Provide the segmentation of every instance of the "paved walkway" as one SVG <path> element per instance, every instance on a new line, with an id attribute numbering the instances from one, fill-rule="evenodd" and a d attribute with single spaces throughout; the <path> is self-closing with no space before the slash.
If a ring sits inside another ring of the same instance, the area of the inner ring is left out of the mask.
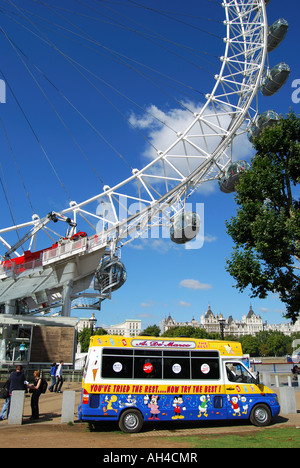
<path id="1" fill-rule="evenodd" d="M 30 421 L 31 411 L 31 394 L 26 394 L 25 399 L 23 415 L 23 425 L 32 424 L 60 424 L 62 405 L 63 393 L 52 393 L 47 390 L 47 393 L 41 395 L 39 401 L 40 419 L 34 422 Z M 65 383 L 61 391 L 75 390 L 75 412 L 74 421 L 77 417 L 77 408 L 81 398 L 81 383 L 70 383 L 69 385 Z M 3 421 L 0 421 L 0 430 L 3 425 L 8 424 L 7 420 Z"/>

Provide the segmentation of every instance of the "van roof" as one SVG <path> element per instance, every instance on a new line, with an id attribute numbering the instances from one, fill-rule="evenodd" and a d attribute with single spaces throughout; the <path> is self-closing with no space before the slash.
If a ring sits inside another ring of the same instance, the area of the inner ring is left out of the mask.
<path id="1" fill-rule="evenodd" d="M 242 347 L 239 342 L 203 339 L 175 337 L 174 338 L 166 337 L 157 337 L 145 336 L 127 337 L 116 335 L 96 335 L 91 337 L 90 342 L 90 347 L 111 347 L 128 348 L 149 349 L 166 350 L 170 349 L 193 350 L 218 350 L 221 356 L 243 356 Z"/>

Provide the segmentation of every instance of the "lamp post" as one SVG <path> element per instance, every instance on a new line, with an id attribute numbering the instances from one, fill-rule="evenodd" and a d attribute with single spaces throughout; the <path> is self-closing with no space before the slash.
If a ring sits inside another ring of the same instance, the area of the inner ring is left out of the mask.
<path id="1" fill-rule="evenodd" d="M 89 319 L 91 332 L 91 336 L 93 335 L 95 326 L 97 321 L 97 319 L 95 317 L 94 313 L 93 313 L 91 318 Z"/>
<path id="2" fill-rule="evenodd" d="M 220 329 L 221 340 L 224 340 L 224 332 L 226 319 L 223 318 L 222 314 L 221 314 L 218 320 L 219 321 Z"/>

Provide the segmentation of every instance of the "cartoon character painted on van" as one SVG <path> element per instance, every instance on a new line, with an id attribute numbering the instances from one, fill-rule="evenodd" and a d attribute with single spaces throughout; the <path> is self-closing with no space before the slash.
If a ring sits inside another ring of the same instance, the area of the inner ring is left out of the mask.
<path id="1" fill-rule="evenodd" d="M 147 419 L 150 420 L 154 420 L 152 419 L 159 420 L 158 415 L 159 413 L 160 415 L 159 407 L 157 403 L 160 397 L 157 395 L 151 395 L 150 397 L 150 401 L 147 405 L 149 409 L 150 407 L 150 412 L 151 416 Z M 149 397 L 148 396 L 144 399 L 147 401 L 149 401 Z"/>
<path id="2" fill-rule="evenodd" d="M 248 416 L 248 410 L 252 408 L 253 406 L 254 400 L 251 398 L 247 398 L 247 396 L 243 395 L 228 395 L 227 397 L 229 405 L 228 408 L 228 416 L 236 417 L 242 417 L 242 415 Z"/>
<path id="3" fill-rule="evenodd" d="M 123 395 L 109 394 L 103 395 L 95 394 L 91 396 L 90 407 L 94 409 L 101 419 L 101 414 L 107 419 L 118 419 L 122 411 L 127 408 L 137 409 L 142 413 L 145 421 L 149 421 L 190 420 L 215 420 L 227 418 L 228 419 L 248 419 L 252 409 L 255 406 L 257 394 L 249 396 L 244 394 L 220 395 L 207 394 L 197 395 L 144 395 Z M 276 404 L 275 398 L 271 403 Z"/>
<path id="4" fill-rule="evenodd" d="M 248 417 L 248 410 L 253 406 L 253 400 L 241 395 L 227 395 L 227 397 L 206 394 L 198 396 L 188 395 L 148 395 L 111 395 L 107 394 L 98 399 L 100 408 L 105 416 L 115 418 L 125 408 L 136 408 L 140 410 L 144 416 L 145 420 L 151 421 L 168 420 L 179 420 L 181 419 L 194 420 L 196 417 L 200 419 L 217 419 L 227 414 L 227 418 L 244 417 Z M 92 401 L 96 401 L 97 394 Z"/>
<path id="5" fill-rule="evenodd" d="M 103 411 L 106 415 L 109 411 L 113 411 L 117 413 L 118 413 L 118 409 L 114 407 L 113 408 L 113 404 L 117 402 L 118 398 L 116 395 L 105 396 L 104 402 L 106 403 L 106 406 L 103 406 Z"/>
<path id="6" fill-rule="evenodd" d="M 182 411 L 185 411 L 187 407 L 183 406 L 183 399 L 182 395 L 178 395 L 180 396 L 175 396 L 173 401 L 174 413 L 175 413 L 173 417 L 172 415 L 172 419 L 184 419 L 184 416 L 182 415 Z"/>
<path id="7" fill-rule="evenodd" d="M 228 400 L 231 405 L 233 413 L 233 416 L 237 416 L 235 415 L 241 416 L 241 410 L 239 406 L 239 401 L 240 397 L 238 396 L 229 396 L 228 394 Z"/>
<path id="8" fill-rule="evenodd" d="M 202 415 L 203 414 L 207 419 L 208 415 L 207 411 L 208 405 L 208 403 L 210 399 L 210 397 L 206 395 L 202 395 L 200 398 L 200 404 L 198 408 L 199 409 L 199 413 L 198 417 L 199 419 Z"/>

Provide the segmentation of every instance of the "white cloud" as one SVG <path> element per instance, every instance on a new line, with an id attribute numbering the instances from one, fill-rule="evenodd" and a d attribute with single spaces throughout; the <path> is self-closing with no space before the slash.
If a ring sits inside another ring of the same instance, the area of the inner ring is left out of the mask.
<path id="1" fill-rule="evenodd" d="M 218 239 L 216 238 L 218 237 L 208 234 L 206 236 L 205 234 L 204 240 L 205 242 L 210 243 L 214 242 Z"/>
<path id="2" fill-rule="evenodd" d="M 147 302 L 143 302 L 139 305 L 143 308 L 152 308 L 154 305 L 155 304 L 154 301 L 151 300 Z"/>
<path id="3" fill-rule="evenodd" d="M 259 311 L 262 312 L 270 312 L 270 309 L 268 308 L 263 307 L 259 307 Z"/>
<path id="4" fill-rule="evenodd" d="M 185 279 L 181 281 L 179 285 L 186 288 L 196 290 L 207 290 L 212 289 L 212 285 L 204 283 L 200 283 L 200 281 L 193 279 Z"/>
<path id="5" fill-rule="evenodd" d="M 163 184 L 162 174 L 170 178 L 168 182 L 169 189 L 177 184 L 170 181 L 179 177 L 174 167 L 186 178 L 202 164 L 205 159 L 205 154 L 210 155 L 219 145 L 223 139 L 222 135 L 217 133 L 221 128 L 226 129 L 230 124 L 230 116 L 223 111 L 217 117 L 214 109 L 207 107 L 204 113 L 204 119 L 199 128 L 199 122 L 195 122 L 195 115 L 202 113 L 203 103 L 199 102 L 185 101 L 182 107 L 162 110 L 153 105 L 148 105 L 146 114 L 138 114 L 132 113 L 129 119 L 132 125 L 145 135 L 151 144 L 147 145 L 142 155 L 147 163 L 157 158 L 157 151 L 164 151 L 168 150 L 169 156 L 168 160 L 170 164 L 156 163 L 149 171 L 154 176 L 151 182 L 152 186 Z M 230 153 L 233 161 L 250 158 L 253 154 L 253 149 L 245 132 L 235 138 L 232 146 L 224 152 L 219 164 L 227 163 Z M 219 191 L 219 186 L 216 180 L 212 180 L 208 175 L 208 180 L 199 182 L 197 189 L 198 194 L 205 196 L 210 196 Z M 190 127 L 189 137 L 185 142 L 177 141 L 178 135 L 185 132 Z M 188 159 L 182 156 L 188 153 Z M 199 159 L 201 153 L 204 159 Z M 200 152 L 197 148 L 202 148 Z"/>
<path id="6" fill-rule="evenodd" d="M 190 307 L 191 305 L 192 304 L 184 301 L 180 301 L 179 303 L 180 307 Z"/>
<path id="7" fill-rule="evenodd" d="M 183 107 L 169 109 L 165 111 L 158 108 L 154 105 L 149 105 L 144 115 L 138 115 L 132 112 L 129 118 L 130 123 L 147 135 L 154 147 L 148 146 L 144 153 L 144 157 L 151 160 L 158 156 L 154 148 L 160 151 L 164 151 L 168 148 L 173 145 L 177 138 L 177 133 L 184 133 L 191 125 L 195 119 L 195 114 L 200 114 L 203 108 L 203 103 L 197 103 L 189 100 L 182 103 Z M 222 111 L 219 116 L 215 116 L 215 110 L 208 108 L 205 111 L 206 124 L 203 120 L 201 124 L 201 132 L 199 132 L 199 123 L 197 122 L 191 130 L 191 133 L 199 136 L 190 137 L 194 144 L 201 148 L 205 152 L 211 153 L 222 140 L 222 136 L 217 134 L 218 127 L 228 128 L 230 121 L 230 116 Z M 247 137 L 247 133 L 243 133 L 235 138 L 232 150 L 232 156 L 233 160 L 244 159 L 253 153 L 253 148 Z M 184 147 L 182 142 L 172 149 L 172 155 L 181 155 L 188 151 L 189 156 L 194 156 L 199 155 L 198 151 L 191 145 L 186 142 Z M 187 170 L 187 164 L 185 160 L 176 159 L 171 162 L 184 174 Z M 194 163 L 190 158 L 189 165 L 189 169 L 194 170 L 200 162 L 197 158 Z M 202 189 L 209 192 L 215 190 L 215 186 L 208 182 Z M 200 134 L 206 134 L 205 140 Z"/>
<path id="8" fill-rule="evenodd" d="M 151 319 L 156 317 L 156 315 L 155 314 L 147 313 L 139 313 L 135 316 L 139 319 L 149 319 L 149 318 Z"/>
<path id="9" fill-rule="evenodd" d="M 136 250 L 147 250 L 151 249 L 162 254 L 166 254 L 171 250 L 179 250 L 179 246 L 171 242 L 169 235 L 166 237 L 155 239 L 150 238 L 152 232 L 145 234 L 150 236 L 148 238 L 138 238 L 132 243 L 128 244 L 128 246 Z M 161 236 L 166 233 L 160 233 Z"/>

